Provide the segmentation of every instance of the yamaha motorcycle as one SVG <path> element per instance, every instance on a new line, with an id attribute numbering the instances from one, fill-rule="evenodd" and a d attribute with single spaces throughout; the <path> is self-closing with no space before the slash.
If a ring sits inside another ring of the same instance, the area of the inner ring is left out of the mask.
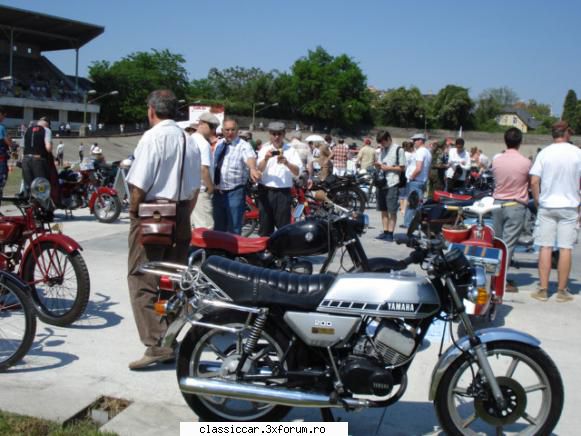
<path id="1" fill-rule="evenodd" d="M 408 371 L 432 322 L 438 318 L 448 321 L 458 318 L 465 327 L 466 336 L 456 341 L 441 355 L 432 372 L 429 394 L 443 431 L 451 435 L 512 432 L 520 434 L 547 435 L 554 429 L 562 412 L 564 397 L 563 383 L 557 367 L 536 338 L 512 329 L 496 328 L 474 331 L 462 300 L 477 298 L 473 267 L 460 250 L 444 251 L 442 240 L 419 239 L 412 236 L 407 243 L 414 249 L 404 263 L 421 263 L 427 275 L 361 273 L 340 275 L 301 275 L 250 266 L 219 257 L 210 257 L 201 267 L 155 262 L 142 265 L 141 272 L 168 276 L 180 286 L 167 300 L 161 300 L 154 306 L 169 327 L 161 345 L 178 348 L 177 376 L 179 387 L 187 404 L 202 419 L 210 421 L 279 421 L 294 407 L 320 407 L 324 420 L 333 421 L 332 407 L 353 411 L 365 408 L 384 408 L 396 403 L 405 393 L 408 382 Z M 178 347 L 177 337 L 184 337 Z"/>

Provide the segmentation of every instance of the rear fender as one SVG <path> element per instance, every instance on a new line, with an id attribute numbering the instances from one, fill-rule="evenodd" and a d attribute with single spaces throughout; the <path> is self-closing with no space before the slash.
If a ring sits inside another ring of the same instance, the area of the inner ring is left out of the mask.
<path id="1" fill-rule="evenodd" d="M 477 331 L 477 334 L 482 344 L 488 344 L 494 342 L 503 342 L 507 341 L 520 343 L 535 347 L 540 347 L 541 342 L 536 338 L 528 334 L 511 329 L 505 328 L 490 328 Z M 455 345 L 451 345 L 440 358 L 432 373 L 429 395 L 429 400 L 432 401 L 434 400 L 441 380 L 448 369 L 456 360 L 462 356 L 463 352 L 458 349 Z M 458 347 L 463 350 L 468 350 L 470 347 L 469 338 L 463 337 L 457 343 Z"/>
<path id="2" fill-rule="evenodd" d="M 58 233 L 45 233 L 32 240 L 25 250 L 20 267 L 20 274 L 22 269 L 22 268 L 29 256 L 34 255 L 33 250 L 37 250 L 42 242 L 49 242 L 64 249 L 69 254 L 82 250 L 82 247 L 73 239 L 66 235 Z"/>
<path id="3" fill-rule="evenodd" d="M 116 190 L 112 188 L 106 187 L 98 187 L 97 190 L 93 192 L 89 201 L 89 207 L 92 212 L 94 208 L 94 205 L 97 200 L 101 195 L 106 194 L 112 196 L 118 196 L 118 194 Z"/>

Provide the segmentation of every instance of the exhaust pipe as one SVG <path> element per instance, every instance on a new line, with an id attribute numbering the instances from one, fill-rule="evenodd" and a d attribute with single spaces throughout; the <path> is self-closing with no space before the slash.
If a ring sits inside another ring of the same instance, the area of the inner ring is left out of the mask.
<path id="1" fill-rule="evenodd" d="M 329 395 L 311 393 L 284 388 L 261 386 L 248 383 L 243 383 L 230 381 L 200 378 L 196 377 L 182 377 L 179 381 L 179 386 L 181 391 L 188 394 L 225 397 L 234 399 L 261 402 L 296 407 L 332 408 L 330 407 L 341 408 L 347 407 L 354 408 L 369 407 L 369 401 L 350 398 L 342 399 L 338 401 L 331 400 Z"/>

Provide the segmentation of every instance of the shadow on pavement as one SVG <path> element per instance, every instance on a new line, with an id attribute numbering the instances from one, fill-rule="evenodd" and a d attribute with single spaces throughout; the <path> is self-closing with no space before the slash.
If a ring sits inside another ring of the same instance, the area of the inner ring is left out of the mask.
<path id="1" fill-rule="evenodd" d="M 57 335 L 53 329 L 46 326 L 42 332 L 37 332 L 36 338 L 40 338 L 34 342 L 31 348 L 23 360 L 16 365 L 5 372 L 6 374 L 15 373 L 22 373 L 35 372 L 58 368 L 68 365 L 74 361 L 78 360 L 78 356 L 68 353 L 50 350 L 51 347 L 57 347 L 62 345 L 66 341 L 57 338 L 66 338 L 66 335 Z"/>
<path id="2" fill-rule="evenodd" d="M 118 302 L 111 301 L 111 297 L 100 293 L 93 294 L 101 300 L 98 301 L 90 300 L 84 313 L 81 318 L 68 328 L 77 329 L 103 329 L 112 327 L 117 325 L 122 321 L 123 317 L 108 309 L 119 304 Z"/>

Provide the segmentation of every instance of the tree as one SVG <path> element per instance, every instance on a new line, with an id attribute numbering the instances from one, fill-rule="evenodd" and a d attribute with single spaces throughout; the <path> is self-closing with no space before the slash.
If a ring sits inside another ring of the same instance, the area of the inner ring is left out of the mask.
<path id="1" fill-rule="evenodd" d="M 179 100 L 185 98 L 188 87 L 188 79 L 186 71 L 183 65 L 185 61 L 182 55 L 172 53 L 168 50 L 153 50 L 149 52 L 135 52 L 111 64 L 106 61 L 93 62 L 89 68 L 89 75 L 94 84 L 94 88 L 99 95 L 116 90 L 120 93 L 117 97 L 100 100 L 101 108 L 101 122 L 110 123 L 142 122 L 146 117 L 146 110 L 145 101 L 150 92 L 157 89 L 171 89 Z"/>
<path id="2" fill-rule="evenodd" d="M 423 127 L 425 121 L 424 117 L 427 117 L 427 105 L 419 89 L 415 87 L 408 89 L 401 87 L 387 92 L 377 101 L 376 114 L 377 120 L 380 124 L 401 127 Z"/>
<path id="3" fill-rule="evenodd" d="M 562 116 L 561 118 L 566 121 L 570 123 L 576 119 L 578 102 L 577 96 L 574 90 L 569 90 L 565 98 Z"/>
<path id="4" fill-rule="evenodd" d="M 490 99 L 492 100 L 503 108 L 511 107 L 518 102 L 519 98 L 515 91 L 508 87 L 505 86 L 497 88 L 490 88 L 483 91 L 479 96 L 479 100 L 484 99 Z"/>
<path id="5" fill-rule="evenodd" d="M 496 117 L 506 108 L 511 108 L 518 102 L 518 96 L 513 90 L 507 87 L 502 87 L 498 88 L 490 88 L 483 91 L 478 97 L 474 114 L 475 127 L 480 130 L 495 130 L 496 124 Z"/>
<path id="6" fill-rule="evenodd" d="M 307 56 L 297 60 L 291 68 L 290 79 L 285 83 L 286 87 L 284 93 L 288 97 L 292 112 L 313 121 L 324 123 L 330 126 L 342 126 L 352 128 L 370 120 L 370 97 L 365 76 L 360 68 L 351 58 L 344 54 L 333 57 L 321 47 L 317 47 L 314 51 L 309 51 Z"/>
<path id="7" fill-rule="evenodd" d="M 465 129 L 471 127 L 473 123 L 473 118 L 471 111 L 474 105 L 469 96 L 468 89 L 454 85 L 448 85 L 439 91 L 433 102 L 432 110 L 435 118 L 439 126 L 443 128 L 456 130 L 461 126 Z"/>

